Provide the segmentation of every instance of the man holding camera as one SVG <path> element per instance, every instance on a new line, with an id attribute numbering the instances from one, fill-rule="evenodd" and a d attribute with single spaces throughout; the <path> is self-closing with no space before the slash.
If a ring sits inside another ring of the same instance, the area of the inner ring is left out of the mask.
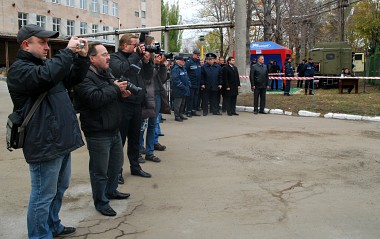
<path id="1" fill-rule="evenodd" d="M 60 51 L 51 59 L 47 59 L 49 49 L 49 38 L 55 38 L 59 37 L 59 32 L 46 30 L 37 25 L 29 24 L 21 27 L 17 35 L 17 41 L 20 46 L 16 59 L 9 70 L 7 80 L 8 87 L 14 106 L 14 111 L 27 108 L 43 93 L 47 93 L 33 115 L 27 126 L 23 152 L 30 171 L 31 187 L 27 216 L 28 238 L 52 238 L 56 236 L 68 235 L 74 233 L 76 229 L 72 227 L 66 227 L 62 225 L 58 214 L 61 208 L 64 193 L 69 186 L 71 171 L 71 152 L 84 145 L 76 115 L 71 101 L 66 90 L 82 81 L 89 67 L 89 61 L 87 55 L 88 47 L 86 39 L 74 37 L 70 39 L 66 48 Z M 19 230 L 19 228 L 10 228 L 10 230 Z"/>
<path id="2" fill-rule="evenodd" d="M 122 36 L 119 41 L 119 47 L 118 52 L 111 54 L 110 59 L 110 67 L 113 73 L 116 78 L 124 78 L 129 82 L 138 87 L 142 87 L 142 90 L 133 92 L 129 97 L 123 99 L 121 106 L 122 110 L 122 118 L 120 127 L 120 131 L 123 147 L 125 144 L 127 136 L 128 138 L 127 154 L 129 159 L 131 174 L 133 175 L 150 178 L 152 174 L 143 171 L 138 161 L 139 155 L 139 150 L 140 128 L 142 120 L 142 104 L 144 101 L 146 89 L 143 78 L 148 78 L 153 72 L 153 65 L 149 63 L 150 53 L 145 51 L 145 46 L 142 42 L 141 45 L 137 36 L 127 33 Z M 124 183 L 121 169 L 121 173 L 119 177 L 119 183 Z"/>
<path id="3" fill-rule="evenodd" d="M 109 199 L 127 199 L 130 194 L 117 191 L 118 183 L 118 176 L 123 164 L 123 148 L 119 130 L 121 118 L 121 112 L 120 103 L 122 99 L 127 97 L 132 93 L 127 88 L 127 81 L 119 81 L 114 78 L 109 69 L 109 63 L 110 57 L 106 48 L 100 42 L 93 42 L 89 47 L 88 53 L 90 58 L 91 65 L 83 82 L 75 87 L 75 98 L 80 115 L 81 127 L 86 138 L 90 158 L 89 163 L 89 168 L 93 199 L 95 207 L 100 213 L 106 216 L 116 216 L 116 213 L 109 204 Z"/>

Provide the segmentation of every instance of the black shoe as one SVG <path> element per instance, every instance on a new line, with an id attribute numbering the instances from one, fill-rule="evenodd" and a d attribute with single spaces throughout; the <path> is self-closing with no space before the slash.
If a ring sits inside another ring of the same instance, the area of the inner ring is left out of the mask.
<path id="1" fill-rule="evenodd" d="M 196 112 L 197 111 L 192 111 L 191 115 L 194 116 L 202 116 Z"/>
<path id="2" fill-rule="evenodd" d="M 67 236 L 74 234 L 76 232 L 76 228 L 72 227 L 64 227 L 62 231 L 59 233 L 54 233 L 53 235 L 54 237 Z"/>
<path id="3" fill-rule="evenodd" d="M 155 144 L 154 145 L 154 150 L 161 151 L 165 151 L 166 147 L 165 145 L 162 145 L 159 143 Z"/>
<path id="4" fill-rule="evenodd" d="M 124 184 L 125 182 L 124 178 L 123 177 L 122 173 L 120 173 L 118 179 L 118 184 Z"/>
<path id="5" fill-rule="evenodd" d="M 209 114 L 207 112 L 203 112 L 203 116 L 207 116 Z"/>
<path id="6" fill-rule="evenodd" d="M 155 162 L 159 163 L 157 162 L 161 162 L 161 160 L 156 156 L 152 154 L 151 155 L 147 155 L 145 156 L 145 160 Z"/>
<path id="7" fill-rule="evenodd" d="M 259 111 L 260 114 L 268 114 L 263 111 Z"/>
<path id="8" fill-rule="evenodd" d="M 232 114 L 238 116 L 239 114 L 235 112 L 235 113 Z"/>
<path id="9" fill-rule="evenodd" d="M 221 115 L 223 114 L 219 112 L 215 112 L 215 113 L 212 114 L 214 115 Z"/>
<path id="10" fill-rule="evenodd" d="M 192 115 L 191 113 L 187 113 L 186 115 L 189 119 L 190 117 L 191 119 Z"/>
<path id="11" fill-rule="evenodd" d="M 188 118 L 183 115 L 178 116 L 183 120 L 187 120 Z"/>
<path id="12" fill-rule="evenodd" d="M 258 114 L 258 111 L 254 111 L 253 114 Z"/>
<path id="13" fill-rule="evenodd" d="M 106 207 L 108 208 L 97 208 L 96 210 L 100 212 L 102 215 L 107 216 L 115 216 L 118 214 L 110 207 Z"/>
<path id="14" fill-rule="evenodd" d="M 183 122 L 183 119 L 178 116 L 179 117 L 175 117 L 175 121 L 182 122 Z"/>
<path id="15" fill-rule="evenodd" d="M 131 175 L 144 177 L 147 178 L 151 178 L 152 176 L 152 175 L 146 172 L 141 169 L 137 169 L 139 170 L 135 170 L 131 171 Z"/>
<path id="16" fill-rule="evenodd" d="M 162 133 L 159 133 L 158 136 L 166 136 Z"/>
<path id="17" fill-rule="evenodd" d="M 115 194 L 111 196 L 110 195 L 106 195 L 108 199 L 112 200 L 111 199 L 121 200 L 126 199 L 130 197 L 130 194 L 128 193 L 123 193 L 116 190 Z"/>

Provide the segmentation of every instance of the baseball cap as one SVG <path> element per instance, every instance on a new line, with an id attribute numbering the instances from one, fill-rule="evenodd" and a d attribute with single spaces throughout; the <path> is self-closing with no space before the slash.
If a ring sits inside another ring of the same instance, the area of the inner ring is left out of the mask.
<path id="1" fill-rule="evenodd" d="M 175 60 L 184 60 L 184 59 L 182 55 L 177 55 L 179 56 L 175 56 Z"/>
<path id="2" fill-rule="evenodd" d="M 29 24 L 22 27 L 21 27 L 17 35 L 17 42 L 20 44 L 25 40 L 33 36 L 45 38 L 56 38 L 59 36 L 59 32 L 55 31 L 48 31 L 37 25 L 33 24 Z"/>

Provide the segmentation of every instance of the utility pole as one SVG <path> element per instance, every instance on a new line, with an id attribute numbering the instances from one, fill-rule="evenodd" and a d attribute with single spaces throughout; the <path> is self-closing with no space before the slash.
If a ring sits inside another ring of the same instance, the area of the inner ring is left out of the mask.
<path id="1" fill-rule="evenodd" d="M 339 17 L 340 27 L 339 31 L 340 35 L 340 41 L 345 41 L 344 32 L 345 34 L 345 19 L 344 15 L 345 11 L 345 7 L 349 6 L 347 0 L 338 0 Z"/>
<path id="2" fill-rule="evenodd" d="M 247 68 L 246 43 L 247 39 L 246 34 L 247 36 L 247 26 L 246 28 L 247 20 L 247 1 L 245 0 L 235 0 L 235 28 L 234 26 L 235 34 L 235 39 L 236 65 L 240 74 L 241 75 L 245 75 L 247 74 L 246 70 Z"/>

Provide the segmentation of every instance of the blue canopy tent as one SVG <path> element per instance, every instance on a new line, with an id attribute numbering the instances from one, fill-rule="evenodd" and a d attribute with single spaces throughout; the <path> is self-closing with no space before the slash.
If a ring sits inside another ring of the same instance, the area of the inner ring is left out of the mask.
<path id="1" fill-rule="evenodd" d="M 251 55 L 250 57 L 250 61 L 251 63 L 254 58 L 256 58 L 256 60 L 259 55 L 264 55 L 264 60 L 265 58 L 264 64 L 268 64 L 271 59 L 278 62 L 277 63 L 281 69 L 281 73 L 284 66 L 284 62 L 287 57 L 291 57 L 292 53 L 292 51 L 288 48 L 282 46 L 276 43 L 269 41 L 265 41 L 267 42 L 254 42 L 250 43 L 250 51 Z"/>

